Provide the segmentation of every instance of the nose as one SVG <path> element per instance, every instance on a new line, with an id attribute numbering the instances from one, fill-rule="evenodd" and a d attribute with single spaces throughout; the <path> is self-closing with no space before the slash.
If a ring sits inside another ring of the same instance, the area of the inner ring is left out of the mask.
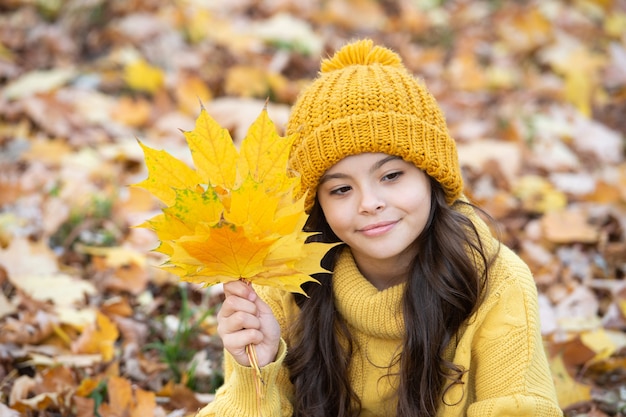
<path id="1" fill-rule="evenodd" d="M 373 190 L 371 189 L 361 189 L 361 196 L 359 208 L 359 212 L 362 214 L 366 214 L 375 213 L 383 209 L 385 206 L 384 198 Z"/>

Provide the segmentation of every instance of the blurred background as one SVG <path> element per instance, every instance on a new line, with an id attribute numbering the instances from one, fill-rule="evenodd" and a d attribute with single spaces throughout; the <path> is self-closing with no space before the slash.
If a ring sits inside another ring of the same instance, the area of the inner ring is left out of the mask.
<path id="1" fill-rule="evenodd" d="M 0 416 L 187 416 L 207 402 L 221 382 L 221 344 L 215 333 L 215 312 L 221 301 L 220 289 L 183 284 L 156 267 L 162 260 L 152 251 L 158 243 L 151 231 L 136 227 L 159 211 L 159 204 L 142 189 L 128 187 L 148 176 L 139 141 L 192 163 L 182 131 L 192 130 L 202 106 L 239 142 L 267 102 L 268 113 L 281 133 L 298 92 L 318 73 L 319 62 L 351 39 L 369 38 L 398 52 L 408 68 L 424 81 L 444 110 L 452 136 L 457 139 L 467 195 L 497 219 L 502 239 L 530 264 L 539 289 L 542 329 L 561 405 L 568 416 L 617 416 L 626 414 L 626 0 L 467 1 L 405 0 L 0 0 L 0 343 Z"/>

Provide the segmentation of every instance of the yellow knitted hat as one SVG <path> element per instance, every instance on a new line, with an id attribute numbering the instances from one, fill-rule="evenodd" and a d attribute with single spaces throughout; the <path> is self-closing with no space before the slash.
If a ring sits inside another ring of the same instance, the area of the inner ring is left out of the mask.
<path id="1" fill-rule="evenodd" d="M 302 193 L 307 192 L 305 208 L 308 213 L 313 205 L 319 180 L 326 170 L 347 156 L 362 153 L 383 153 L 399 156 L 426 172 L 443 186 L 448 204 L 452 204 L 462 194 L 463 184 L 455 143 L 449 134 L 444 117 L 436 101 L 423 84 L 419 83 L 402 64 L 401 58 L 395 52 L 380 46 L 375 46 L 371 40 L 360 40 L 342 47 L 332 58 L 321 61 L 321 71 L 313 83 L 302 91 L 293 107 L 287 126 L 287 134 L 298 134 L 292 149 L 289 162 L 290 168 L 301 174 Z"/>

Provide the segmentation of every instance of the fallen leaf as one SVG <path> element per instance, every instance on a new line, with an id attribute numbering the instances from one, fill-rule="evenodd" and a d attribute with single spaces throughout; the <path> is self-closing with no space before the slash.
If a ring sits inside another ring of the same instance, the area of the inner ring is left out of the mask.
<path id="1" fill-rule="evenodd" d="M 13 284 L 31 298 L 41 301 L 52 301 L 55 305 L 62 306 L 67 306 L 83 304 L 87 295 L 93 295 L 97 292 L 94 286 L 90 282 L 72 277 L 63 273 L 59 273 L 52 275 L 23 275 L 12 278 Z"/>
<path id="2" fill-rule="evenodd" d="M 503 13 L 497 21 L 496 29 L 499 36 L 503 39 L 506 46 L 516 53 L 522 53 L 529 52 L 540 46 L 548 44 L 553 35 L 553 27 L 552 23 L 544 14 L 544 12 L 539 5 L 532 4 L 527 7 L 522 9 Z"/>
<path id="3" fill-rule="evenodd" d="M 35 70 L 27 73 L 9 83 L 4 89 L 2 94 L 4 98 L 12 100 L 21 98 L 37 94 L 50 92 L 64 85 L 74 77 L 76 73 L 73 69 L 68 69 L 57 68 L 48 70 Z"/>
<path id="4" fill-rule="evenodd" d="M 101 313 L 96 313 L 96 322 L 84 329 L 79 338 L 72 343 L 72 351 L 76 353 L 93 354 L 98 353 L 102 355 L 102 359 L 106 362 L 110 361 L 114 355 L 114 351 L 115 343 L 119 336 L 119 332 L 116 326 L 108 317 Z"/>
<path id="5" fill-rule="evenodd" d="M 40 375 L 40 380 L 37 385 L 36 390 L 37 393 L 67 393 L 74 390 L 77 385 L 73 371 L 68 366 L 56 366 L 43 370 Z"/>
<path id="6" fill-rule="evenodd" d="M 556 388 L 558 403 L 562 409 L 566 408 L 571 405 L 580 402 L 591 400 L 591 387 L 587 385 L 580 383 L 571 377 L 564 364 L 563 359 L 560 355 L 558 355 L 550 359 L 550 369 Z"/>
<path id="7" fill-rule="evenodd" d="M 589 244 L 597 242 L 600 235 L 598 229 L 589 224 L 587 217 L 581 210 L 565 210 L 561 211 L 553 210 L 544 214 L 541 221 L 545 237 L 548 241 L 559 244 L 574 243 L 584 243 Z"/>
<path id="8" fill-rule="evenodd" d="M 126 416 L 130 417 L 151 416 L 155 416 L 155 411 L 157 407 L 155 394 L 152 392 L 148 392 L 138 388 L 133 389 L 129 381 L 122 377 L 118 377 L 112 376 L 107 382 L 107 392 L 109 401 L 100 405 L 98 412 L 101 417 L 119 417 Z"/>
<path id="9" fill-rule="evenodd" d="M 265 69 L 254 66 L 238 66 L 230 69 L 226 77 L 224 89 L 227 94 L 233 96 L 238 96 L 248 98 L 261 98 L 268 97 L 270 93 L 269 75 Z"/>
<path id="10" fill-rule="evenodd" d="M 27 415 L 34 411 L 41 411 L 45 410 L 54 406 L 58 406 L 59 398 L 58 394 L 54 393 L 44 393 L 28 398 L 15 401 L 15 403 L 11 404 L 12 408 L 24 414 L 21 415 Z"/>
<path id="11" fill-rule="evenodd" d="M 36 161 L 41 162 L 55 166 L 59 165 L 67 155 L 73 151 L 72 147 L 62 140 L 52 140 L 54 141 L 39 139 L 37 140 L 31 141 L 29 149 L 22 156 L 25 161 Z"/>
<path id="12" fill-rule="evenodd" d="M 151 103 L 145 99 L 141 98 L 133 98 L 125 96 L 120 98 L 116 105 L 113 109 L 111 115 L 112 119 L 131 127 L 143 127 L 149 122 L 152 115 L 153 108 Z"/>
<path id="13" fill-rule="evenodd" d="M 508 142 L 491 139 L 480 139 L 465 143 L 461 143 L 457 145 L 457 149 L 460 166 L 468 166 L 480 172 L 488 161 L 495 161 L 503 174 L 508 184 L 513 184 L 520 174 L 522 166 L 522 150 L 519 144 L 514 142 Z"/>
<path id="14" fill-rule="evenodd" d="M 135 393 L 135 400 L 134 405 L 131 412 L 130 417 L 146 417 L 155 416 L 156 400 L 156 396 L 154 392 L 147 391 L 137 388 L 134 393 Z"/>
<path id="15" fill-rule="evenodd" d="M 81 330 L 96 320 L 96 311 L 92 308 L 86 308 L 82 305 L 77 306 L 61 304 L 63 305 L 54 305 L 54 311 L 58 317 L 59 323 L 71 326 L 76 329 Z"/>
<path id="16" fill-rule="evenodd" d="M 0 403 L 0 416 L 3 417 L 20 417 L 21 415 L 18 411 L 13 409 L 2 403 Z"/>
<path id="17" fill-rule="evenodd" d="M 475 54 L 473 53 L 473 49 L 468 47 L 460 48 L 460 52 L 455 56 L 448 67 L 447 80 L 460 90 L 473 91 L 479 91 L 485 88 L 487 84 L 486 73 L 485 69 L 480 65 Z"/>
<path id="18" fill-rule="evenodd" d="M 165 78 L 164 72 L 159 68 L 151 65 L 143 59 L 137 59 L 126 65 L 124 69 L 124 79 L 127 85 L 132 89 L 136 91 L 144 92 L 153 94 L 160 90 L 164 86 Z"/>
<path id="19" fill-rule="evenodd" d="M 28 398 L 33 390 L 35 389 L 36 383 L 35 379 L 26 375 L 22 375 L 14 380 L 9 397 L 9 405 L 13 405 L 18 401 Z"/>
<path id="20" fill-rule="evenodd" d="M 107 382 L 107 390 L 109 401 L 100 405 L 98 412 L 102 417 L 119 417 L 129 415 L 133 404 L 133 395 L 130 381 L 122 377 L 111 376 Z"/>
<path id="21" fill-rule="evenodd" d="M 16 317 L 6 317 L 0 324 L 0 343 L 29 344 L 39 344 L 54 334 L 55 326 L 57 323 L 57 318 L 43 311 L 29 311 L 20 314 Z"/>
<path id="22" fill-rule="evenodd" d="M 556 303 L 555 310 L 559 326 L 562 331 L 576 333 L 596 329 L 600 326 L 600 320 L 598 315 L 599 303 L 594 293 L 588 288 L 579 284 L 565 297 Z"/>
<path id="23" fill-rule="evenodd" d="M 119 296 L 110 298 L 104 301 L 101 307 L 101 311 L 108 316 L 113 315 L 123 317 L 129 317 L 133 315 L 133 309 L 130 304 L 128 299 L 124 297 Z"/>
<path id="24" fill-rule="evenodd" d="M 581 117 L 574 117 L 572 124 L 572 132 L 573 139 L 572 144 L 581 154 L 593 156 L 599 164 L 621 164 L 624 160 L 624 142 L 623 135 L 593 120 Z"/>
<path id="25" fill-rule="evenodd" d="M 372 0 L 348 0 L 344 1 L 336 1 L 328 3 L 327 7 L 321 8 L 317 15 L 317 19 L 322 22 L 339 26 L 349 31 L 370 30 L 380 29 L 385 23 L 385 14 L 382 10 L 382 6 L 378 1 Z"/>
<path id="26" fill-rule="evenodd" d="M 52 368 L 63 366 L 75 368 L 89 368 L 101 364 L 102 360 L 102 355 L 98 354 L 60 354 L 53 357 L 32 353 L 30 355 L 30 362 L 32 365 Z"/>
<path id="27" fill-rule="evenodd" d="M 77 245 L 76 250 L 81 253 L 85 253 L 94 256 L 104 258 L 106 267 L 117 268 L 125 267 L 133 264 L 142 267 L 146 264 L 146 255 L 132 248 L 120 246 L 108 247 L 101 247 L 82 245 Z"/>
<path id="28" fill-rule="evenodd" d="M 283 13 L 277 13 L 270 18 L 265 20 L 256 22 L 248 28 L 248 32 L 251 36 L 261 39 L 270 44 L 281 48 L 311 56 L 319 56 L 323 47 L 323 40 L 313 29 L 310 23 L 303 19 L 299 19 L 291 14 Z M 359 4 L 367 4 L 375 6 L 375 2 L 360 1 Z M 356 9 L 352 9 L 353 14 Z M 376 15 L 367 15 L 373 17 Z"/>
<path id="29" fill-rule="evenodd" d="M 557 189 L 544 178 L 534 175 L 524 175 L 514 183 L 512 192 L 514 196 L 520 200 L 524 209 L 536 213 L 546 213 L 561 210 L 567 206 L 567 198 L 565 194 Z"/>
<path id="30" fill-rule="evenodd" d="M 618 38 L 623 35 L 626 30 L 626 13 L 618 11 L 607 16 L 604 22 L 604 29 L 608 35 Z"/>
<path id="31" fill-rule="evenodd" d="M 17 311 L 17 307 L 3 294 L 5 293 L 0 293 L 0 319 L 8 315 L 10 315 L 16 312 Z"/>
<path id="32" fill-rule="evenodd" d="M 38 275 L 49 276 L 57 273 L 58 267 L 55 254 L 43 241 L 33 242 L 23 237 L 17 237 L 12 239 L 9 245 L 4 249 L 0 249 L 0 265 L 5 269 L 10 280 L 19 281 L 19 277 L 27 275 Z"/>
<path id="33" fill-rule="evenodd" d="M 195 115 L 198 107 L 198 103 L 207 103 L 211 101 L 213 97 L 213 95 L 208 85 L 203 79 L 196 75 L 187 75 L 185 76 L 181 76 L 175 88 L 176 99 L 180 110 L 185 113 L 191 115 Z"/>
<path id="34" fill-rule="evenodd" d="M 87 398 L 76 395 L 73 399 L 74 404 L 76 409 L 76 417 L 95 417 L 94 411 L 95 407 L 95 400 L 92 398 Z"/>
<path id="35" fill-rule="evenodd" d="M 597 82 L 599 71 L 606 63 L 606 58 L 592 50 L 581 41 L 568 34 L 556 32 L 556 42 L 543 50 L 541 54 L 542 59 L 553 67 L 555 71 L 563 76 L 565 84 L 563 90 L 564 98 L 570 102 L 585 116 L 591 116 L 591 105 L 593 90 Z"/>
<path id="36" fill-rule="evenodd" d="M 178 409 L 193 410 L 197 410 L 203 406 L 203 402 L 202 402 L 196 398 L 196 394 L 191 390 L 185 386 L 180 384 L 168 384 L 167 396 L 173 408 Z"/>
<path id="37" fill-rule="evenodd" d="M 626 346 L 623 342 L 619 346 L 616 342 L 616 339 L 610 337 L 607 331 L 602 328 L 599 328 L 592 331 L 587 331 L 580 334 L 581 341 L 590 349 L 595 353 L 595 356 L 590 360 L 594 362 L 599 362 L 611 356 L 622 347 Z"/>

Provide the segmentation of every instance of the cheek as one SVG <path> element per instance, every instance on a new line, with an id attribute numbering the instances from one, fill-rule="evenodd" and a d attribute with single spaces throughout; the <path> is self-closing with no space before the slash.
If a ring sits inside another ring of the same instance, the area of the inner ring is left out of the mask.
<path id="1" fill-rule="evenodd" d="M 328 223 L 333 229 L 344 222 L 343 221 L 341 214 L 340 216 L 340 211 L 334 209 L 333 205 L 329 205 L 331 206 L 327 206 L 327 208 L 323 209 Z"/>
<path id="2" fill-rule="evenodd" d="M 430 187 L 424 186 L 417 194 L 415 188 L 411 190 L 406 190 L 403 192 L 399 192 L 398 195 L 402 195 L 403 199 L 397 200 L 398 204 L 406 213 L 410 213 L 410 217 L 412 217 L 414 222 L 416 222 L 415 226 L 423 226 L 427 221 L 430 214 L 431 204 L 432 204 L 431 200 Z"/>
<path id="3" fill-rule="evenodd" d="M 346 225 L 350 218 L 349 214 L 349 209 L 343 204 L 337 201 L 330 200 L 325 202 L 324 199 L 320 199 L 319 202 L 325 217 L 328 224 L 331 228 L 336 234 L 342 230 Z"/>
<path id="4" fill-rule="evenodd" d="M 426 197 L 418 202 L 414 208 L 416 215 L 416 220 L 420 228 L 423 229 L 428 220 L 430 213 L 431 205 L 431 201 L 430 197 Z"/>

